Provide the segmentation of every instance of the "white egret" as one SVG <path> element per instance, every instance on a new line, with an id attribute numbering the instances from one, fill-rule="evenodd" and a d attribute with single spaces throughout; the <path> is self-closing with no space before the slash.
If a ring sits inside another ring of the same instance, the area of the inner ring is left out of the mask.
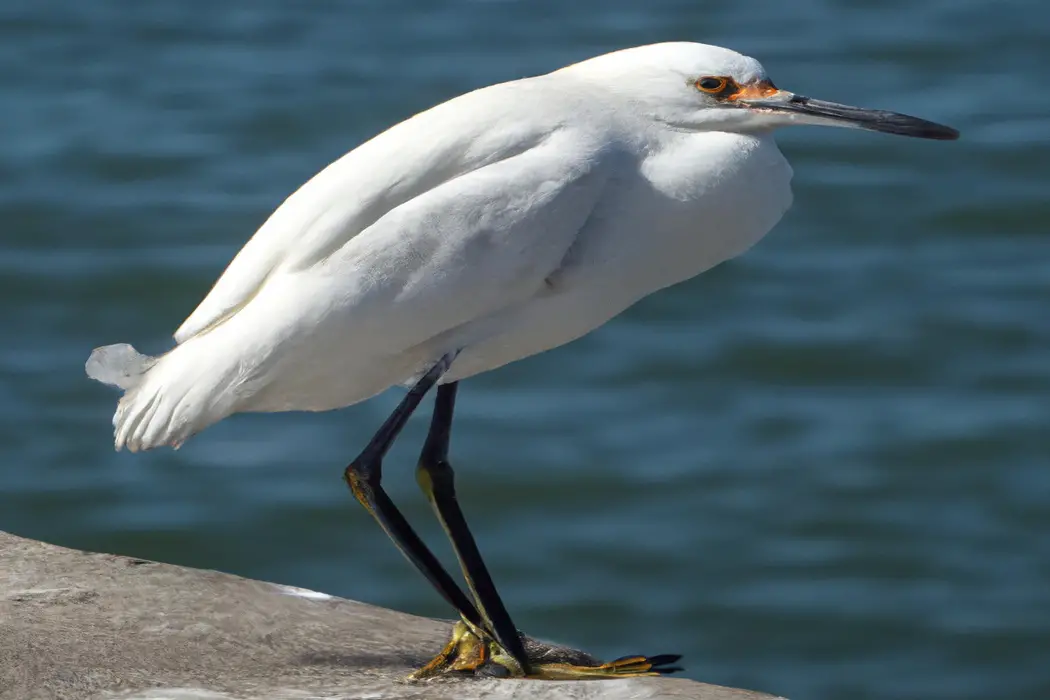
<path id="1" fill-rule="evenodd" d="M 159 357 L 144 357 L 127 344 L 97 348 L 85 366 L 90 377 L 125 390 L 113 418 L 116 448 L 134 451 L 181 444 L 190 436 L 233 413 L 333 409 L 358 403 L 396 384 L 412 388 L 361 454 L 344 471 L 354 495 L 460 615 L 453 641 L 416 677 L 468 670 L 547 678 L 645 675 L 669 671 L 677 656 L 631 657 L 608 663 L 548 654 L 520 638 L 493 584 L 456 502 L 447 452 L 457 381 L 569 342 L 593 330 L 644 297 L 746 251 L 772 228 L 791 204 L 791 168 L 773 141 L 775 128 L 800 124 L 850 127 L 929 139 L 956 139 L 956 130 L 917 118 L 810 99 L 776 88 L 758 61 L 723 48 L 692 43 L 665 43 L 609 53 L 544 75 L 487 87 L 450 100 L 392 127 L 326 167 L 287 199 L 238 253 L 207 296 L 174 334 L 176 346 Z M 417 477 L 452 542 L 472 595 L 466 596 L 410 527 L 381 488 L 381 460 L 423 395 L 438 385 L 434 416 L 417 470 Z"/>

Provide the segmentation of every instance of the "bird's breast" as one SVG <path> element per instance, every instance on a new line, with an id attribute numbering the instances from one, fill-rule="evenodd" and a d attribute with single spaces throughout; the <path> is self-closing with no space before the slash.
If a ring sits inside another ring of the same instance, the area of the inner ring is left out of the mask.
<path id="1" fill-rule="evenodd" d="M 606 215 L 618 241 L 614 244 L 640 287 L 637 292 L 641 295 L 692 277 L 749 249 L 778 222 L 791 203 L 791 168 L 771 137 L 718 133 L 681 134 L 643 160 L 638 167 L 638 180 L 621 192 L 614 192 Z"/>

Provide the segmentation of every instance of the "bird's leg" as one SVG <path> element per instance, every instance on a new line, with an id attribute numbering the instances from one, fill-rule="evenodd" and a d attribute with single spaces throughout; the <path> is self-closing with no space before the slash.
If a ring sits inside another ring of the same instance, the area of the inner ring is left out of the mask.
<path id="1" fill-rule="evenodd" d="M 446 459 L 456 384 L 439 388 L 439 397 L 417 476 L 452 542 L 478 607 L 468 598 L 405 519 L 381 486 L 382 459 L 426 393 L 439 381 L 455 357 L 450 354 L 430 369 L 409 391 L 356 459 L 348 465 L 343 475 L 355 497 L 375 519 L 407 559 L 415 565 L 463 619 L 454 628 L 452 639 L 432 661 L 411 676 L 417 679 L 454 672 L 475 672 L 506 676 L 526 676 L 547 679 L 576 679 L 655 675 L 678 670 L 670 666 L 678 656 L 626 657 L 604 664 L 578 651 L 549 646 L 523 636 L 516 630 L 498 596 L 456 501 L 451 468 Z M 500 626 L 498 635 L 492 619 Z"/>
<path id="2" fill-rule="evenodd" d="M 509 669 L 510 674 L 518 677 L 529 675 L 531 668 L 522 640 L 498 593 L 457 502 L 454 485 L 454 474 L 448 459 L 448 450 L 457 386 L 456 382 L 438 386 L 431 424 L 416 470 L 417 481 L 431 504 L 449 538 L 481 617 L 483 629 L 491 631 L 500 651 L 500 660 L 492 659 Z"/>
<path id="3" fill-rule="evenodd" d="M 659 675 L 681 670 L 673 665 L 680 657 L 672 655 L 624 657 L 608 663 L 603 663 L 583 653 L 550 646 L 525 637 L 517 630 L 497 591 L 458 503 L 454 486 L 454 472 L 448 460 L 448 451 L 457 385 L 453 382 L 438 387 L 430 429 L 417 468 L 417 479 L 450 540 L 481 618 L 481 632 L 457 625 L 450 643 L 440 655 L 414 674 L 413 678 L 423 678 L 451 671 L 471 670 L 493 672 L 493 667 L 502 667 L 503 675 L 553 680 L 588 679 Z M 489 639 L 481 638 L 489 631 Z"/>
<path id="4" fill-rule="evenodd" d="M 358 457 L 347 466 L 344 477 L 354 496 L 374 518 L 402 553 L 428 580 L 444 599 L 458 611 L 469 628 L 483 635 L 487 630 L 481 630 L 482 618 L 472 603 L 413 529 L 381 486 L 382 459 L 423 397 L 447 370 L 455 355 L 445 357 L 425 374 L 409 391 Z M 455 649 L 451 643 L 444 651 L 450 656 Z"/>

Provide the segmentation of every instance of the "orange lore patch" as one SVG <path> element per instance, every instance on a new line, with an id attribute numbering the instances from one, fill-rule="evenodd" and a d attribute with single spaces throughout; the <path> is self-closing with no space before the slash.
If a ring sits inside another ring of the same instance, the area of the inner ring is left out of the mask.
<path id="1" fill-rule="evenodd" d="M 781 91 L 768 79 L 763 79 L 742 87 L 733 94 L 726 98 L 730 100 L 747 99 L 756 99 L 770 97 Z"/>

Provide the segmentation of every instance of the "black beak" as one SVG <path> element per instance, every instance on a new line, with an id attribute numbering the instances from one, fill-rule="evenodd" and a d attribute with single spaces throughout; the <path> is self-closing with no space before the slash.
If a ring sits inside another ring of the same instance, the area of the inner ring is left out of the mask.
<path id="1" fill-rule="evenodd" d="M 956 140 L 960 133 L 953 128 L 915 117 L 888 111 L 861 108 L 809 98 L 783 91 L 768 98 L 750 99 L 740 99 L 739 103 L 760 111 L 767 111 L 799 115 L 798 121 L 852 127 L 917 138 L 940 140 Z"/>

